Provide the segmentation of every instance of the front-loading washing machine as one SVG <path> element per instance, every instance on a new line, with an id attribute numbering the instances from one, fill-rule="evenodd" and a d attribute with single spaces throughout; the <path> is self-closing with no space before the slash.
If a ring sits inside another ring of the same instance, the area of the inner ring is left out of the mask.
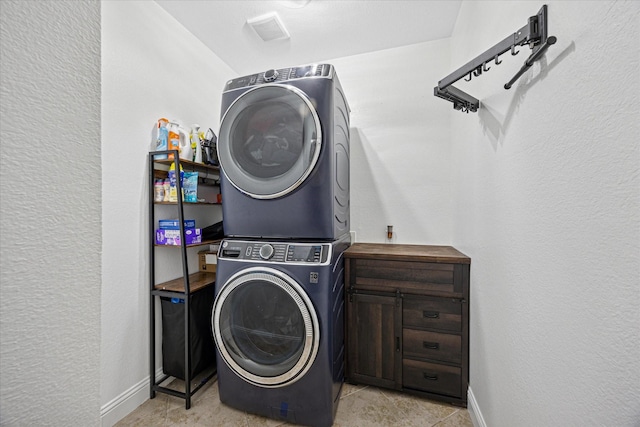
<path id="1" fill-rule="evenodd" d="M 217 276 L 215 287 L 216 296 L 212 314 L 212 327 L 216 343 L 219 395 L 222 403 L 244 411 L 297 424 L 316 426 L 331 426 L 334 419 L 343 382 L 345 364 L 344 325 L 344 270 L 343 251 L 351 244 L 348 235 L 333 242 L 300 242 L 224 239 L 218 253 Z"/>
<path id="2" fill-rule="evenodd" d="M 310 239 L 331 241 L 339 238 L 350 230 L 350 192 L 349 173 L 350 111 L 334 67 L 329 64 L 316 64 L 268 71 L 230 80 L 225 86 L 222 97 L 222 116 L 217 146 L 220 165 L 222 170 L 221 183 L 225 236 L 293 240 Z"/>

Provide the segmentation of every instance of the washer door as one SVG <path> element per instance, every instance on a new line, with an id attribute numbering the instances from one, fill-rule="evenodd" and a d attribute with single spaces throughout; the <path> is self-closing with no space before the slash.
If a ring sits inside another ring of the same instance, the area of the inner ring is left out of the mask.
<path id="1" fill-rule="evenodd" d="M 221 122 L 217 147 L 220 166 L 231 184 L 244 193 L 256 199 L 271 199 L 283 196 L 293 191 L 304 181 L 314 168 L 320 153 L 322 138 L 319 118 L 311 102 L 303 92 L 292 86 L 277 84 L 265 84 L 249 90 L 236 99 L 226 112 Z"/>
<path id="2" fill-rule="evenodd" d="M 319 328 L 317 315 L 308 297 L 299 284 L 288 275 L 270 268 L 256 267 L 243 270 L 231 277 L 222 288 L 214 303 L 212 318 L 212 323 L 215 341 L 221 356 L 227 365 L 240 377 L 256 385 L 267 387 L 279 387 L 293 383 L 303 376 L 311 366 L 316 357 L 319 345 Z"/>

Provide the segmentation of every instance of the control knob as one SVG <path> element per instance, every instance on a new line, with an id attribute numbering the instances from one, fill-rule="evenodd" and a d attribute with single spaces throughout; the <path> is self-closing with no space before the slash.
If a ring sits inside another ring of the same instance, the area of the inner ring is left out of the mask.
<path id="1" fill-rule="evenodd" d="M 259 254 L 262 259 L 266 260 L 270 259 L 273 255 L 274 254 L 274 250 L 273 246 L 269 244 L 264 244 L 260 249 Z"/>
<path id="2" fill-rule="evenodd" d="M 271 69 L 264 73 L 264 79 L 266 82 L 270 82 L 274 81 L 278 78 L 279 74 L 277 70 Z"/>

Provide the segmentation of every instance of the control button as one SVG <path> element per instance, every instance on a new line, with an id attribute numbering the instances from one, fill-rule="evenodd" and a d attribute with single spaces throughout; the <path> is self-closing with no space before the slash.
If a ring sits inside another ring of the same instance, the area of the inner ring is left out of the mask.
<path id="1" fill-rule="evenodd" d="M 276 80 L 279 74 L 277 70 L 272 69 L 267 71 L 264 74 L 264 80 L 267 82 L 271 82 Z"/>
<path id="2" fill-rule="evenodd" d="M 269 244 L 266 244 L 261 247 L 259 252 L 262 259 L 266 260 L 272 257 L 274 252 L 274 250 L 273 246 Z"/>

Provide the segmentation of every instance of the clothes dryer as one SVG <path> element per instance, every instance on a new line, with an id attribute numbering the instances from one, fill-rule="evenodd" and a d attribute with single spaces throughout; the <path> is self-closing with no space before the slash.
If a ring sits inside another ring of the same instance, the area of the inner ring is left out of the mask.
<path id="1" fill-rule="evenodd" d="M 348 105 L 334 67 L 327 63 L 267 71 L 234 79 L 226 84 L 222 97 L 222 116 L 217 146 L 220 165 L 222 170 L 221 183 L 225 235 L 233 237 L 292 239 L 336 240 L 350 230 L 350 194 L 349 171 L 350 114 Z"/>
<path id="2" fill-rule="evenodd" d="M 332 242 L 296 242 L 223 239 L 218 255 L 216 293 L 212 316 L 212 327 L 216 344 L 219 393 L 221 402 L 234 408 L 291 423 L 324 427 L 332 425 L 338 405 L 344 374 L 344 264 L 342 252 L 350 245 L 348 233 L 342 239 Z"/>

